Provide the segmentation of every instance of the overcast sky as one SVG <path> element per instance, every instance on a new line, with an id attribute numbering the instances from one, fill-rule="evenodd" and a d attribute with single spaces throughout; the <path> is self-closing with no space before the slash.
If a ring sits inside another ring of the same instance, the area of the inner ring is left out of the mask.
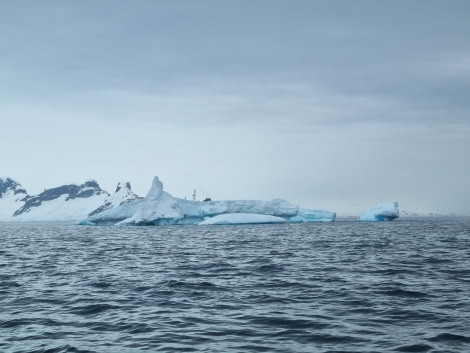
<path id="1" fill-rule="evenodd" d="M 0 1 L 0 132 L 0 175 L 16 179 L 32 195 L 47 188 L 94 179 L 106 190 L 113 193 L 118 181 L 130 181 L 136 194 L 145 196 L 155 175 L 160 177 L 166 190 L 174 196 L 190 198 L 194 188 L 199 198 L 228 199 L 285 199 L 298 205 L 356 215 L 381 201 L 399 201 L 401 211 L 437 210 L 470 214 L 470 1 L 443 0 L 401 1 L 221 0 L 53 1 Z"/>

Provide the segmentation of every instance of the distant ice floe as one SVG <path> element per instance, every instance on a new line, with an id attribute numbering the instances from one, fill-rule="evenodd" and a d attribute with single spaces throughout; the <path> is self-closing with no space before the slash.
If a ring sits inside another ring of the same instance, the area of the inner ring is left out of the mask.
<path id="1" fill-rule="evenodd" d="M 269 201 L 250 200 L 202 201 L 193 201 L 176 198 L 163 190 L 163 183 L 155 176 L 150 190 L 145 198 L 133 200 L 91 215 L 79 223 L 87 225 L 170 225 L 199 224 L 203 225 L 214 224 L 237 224 L 303 222 L 331 222 L 335 220 L 337 214 L 328 211 L 303 209 L 282 199 L 276 199 Z"/>
<path id="2" fill-rule="evenodd" d="M 389 202 L 384 202 L 377 205 L 371 208 L 364 213 L 360 216 L 359 221 L 391 221 L 399 217 L 398 202 L 394 202 L 388 201 Z"/>

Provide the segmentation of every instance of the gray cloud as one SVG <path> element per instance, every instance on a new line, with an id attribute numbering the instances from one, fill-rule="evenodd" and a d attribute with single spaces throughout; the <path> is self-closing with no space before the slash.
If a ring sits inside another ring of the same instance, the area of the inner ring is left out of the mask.
<path id="1" fill-rule="evenodd" d="M 197 186 L 219 198 L 259 198 L 282 197 L 302 204 L 353 213 L 386 199 L 398 199 L 406 209 L 445 207 L 448 211 L 468 212 L 470 188 L 464 178 L 470 171 L 466 161 L 470 133 L 468 86 L 470 79 L 468 1 L 395 1 L 391 3 L 372 1 L 198 1 L 155 2 L 97 1 L 66 2 L 53 0 L 37 2 L 21 1 L 0 3 L 0 50 L 0 100 L 3 137 L 1 141 L 3 174 L 11 173 L 27 187 L 40 188 L 91 177 L 101 180 L 112 190 L 115 183 L 127 175 L 141 194 L 145 193 L 153 175 L 159 174 L 169 190 L 181 196 Z"/>

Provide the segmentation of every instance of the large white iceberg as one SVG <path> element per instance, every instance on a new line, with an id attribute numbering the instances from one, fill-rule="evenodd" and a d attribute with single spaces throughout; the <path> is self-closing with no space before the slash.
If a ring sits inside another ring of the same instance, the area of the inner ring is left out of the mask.
<path id="1" fill-rule="evenodd" d="M 268 223 L 297 222 L 330 222 L 335 220 L 336 214 L 329 211 L 301 209 L 297 206 L 281 199 L 276 199 L 269 201 L 250 200 L 206 201 L 192 201 L 173 197 L 163 190 L 163 183 L 155 176 L 150 190 L 145 198 L 122 204 L 116 207 L 104 210 L 85 219 L 79 224 L 110 225 L 153 225 L 216 224 Z"/>
<path id="2" fill-rule="evenodd" d="M 371 208 L 361 215 L 361 217 L 357 220 L 362 221 L 390 221 L 399 217 L 398 202 L 393 202 L 387 201 L 389 202 L 384 202 L 377 205 Z"/>

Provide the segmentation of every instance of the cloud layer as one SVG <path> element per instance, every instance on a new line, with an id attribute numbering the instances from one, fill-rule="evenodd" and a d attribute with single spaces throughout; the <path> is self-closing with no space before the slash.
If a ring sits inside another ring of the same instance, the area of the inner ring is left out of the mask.
<path id="1" fill-rule="evenodd" d="M 326 208 L 345 214 L 355 214 L 385 199 L 398 200 L 402 209 L 441 209 L 449 212 L 470 213 L 467 154 L 470 149 L 470 109 L 468 95 L 470 76 L 470 26 L 466 18 L 470 8 L 466 1 L 398 1 L 391 3 L 371 1 L 288 2 L 262 1 L 183 1 L 161 2 L 80 1 L 11 2 L 0 5 L 0 21 L 4 35 L 0 39 L 0 110 L 2 117 L 2 174 L 16 178 L 31 191 L 94 177 L 111 191 L 120 179 L 129 179 L 139 194 L 146 192 L 154 175 L 159 175 L 168 190 L 176 196 L 190 196 L 194 187 L 214 198 L 284 198 L 308 207 Z"/>

